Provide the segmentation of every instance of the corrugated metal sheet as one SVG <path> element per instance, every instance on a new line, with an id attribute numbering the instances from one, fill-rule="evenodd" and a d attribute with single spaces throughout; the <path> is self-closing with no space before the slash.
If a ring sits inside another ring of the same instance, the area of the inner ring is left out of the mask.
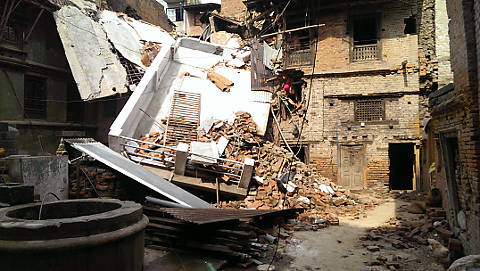
<path id="1" fill-rule="evenodd" d="M 262 44 L 261 46 L 257 40 L 252 47 L 251 59 L 252 57 L 251 66 L 251 88 L 253 91 L 258 90 L 266 90 L 264 91 L 270 90 L 266 80 L 274 74 L 264 66 L 264 49 Z"/>
<path id="2" fill-rule="evenodd" d="M 213 206 L 192 194 L 180 188 L 163 178 L 135 163 L 126 158 L 102 144 L 90 138 L 82 138 L 80 139 L 73 139 L 65 140 L 74 148 L 85 153 L 108 166 L 122 173 L 149 188 L 184 206 L 195 208 L 214 208 Z"/>
<path id="3" fill-rule="evenodd" d="M 192 208 L 157 208 L 147 207 L 151 211 L 156 211 L 168 214 L 178 219 L 189 222 L 201 225 L 205 224 L 235 220 L 243 218 L 255 217 L 265 215 L 284 215 L 288 213 L 292 213 L 296 212 L 301 211 L 301 209 L 269 210 L 260 210 L 238 209 L 214 209 Z"/>

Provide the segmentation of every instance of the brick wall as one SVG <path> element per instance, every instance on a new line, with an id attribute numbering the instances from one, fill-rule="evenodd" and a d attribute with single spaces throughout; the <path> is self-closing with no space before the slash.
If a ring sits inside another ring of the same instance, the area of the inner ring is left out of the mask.
<path id="1" fill-rule="evenodd" d="M 356 7 L 354 11 L 341 10 L 324 12 L 318 15 L 318 23 L 326 25 L 318 28 L 318 45 L 315 69 L 315 73 L 337 72 L 361 70 L 390 69 L 394 68 L 406 60 L 411 64 L 416 64 L 418 61 L 418 39 L 416 34 L 404 34 L 404 19 L 409 18 L 416 9 L 416 1 L 410 1 L 411 4 L 405 3 L 406 1 L 397 1 L 393 3 L 373 6 Z M 363 14 L 380 14 L 379 36 L 381 40 L 381 60 L 365 62 L 350 62 L 351 35 L 349 27 L 349 16 L 361 15 Z M 311 73 L 311 67 L 305 67 L 306 74 Z"/>
<path id="2" fill-rule="evenodd" d="M 330 145 L 335 144 L 332 142 L 329 146 L 324 144 L 316 144 L 314 143 L 310 145 L 310 163 L 315 165 L 318 171 L 321 175 L 331 179 L 332 181 L 336 182 L 337 178 L 337 171 L 336 148 Z"/>
<path id="3" fill-rule="evenodd" d="M 243 21 L 243 17 L 245 16 L 246 8 L 246 6 L 244 5 L 242 0 L 222 0 L 221 6 L 221 10 L 220 15 L 227 17 L 237 19 L 235 20 Z"/>
<path id="4" fill-rule="evenodd" d="M 389 174 L 388 176 L 389 168 L 389 161 L 387 160 L 371 160 L 367 165 L 367 186 L 370 187 L 380 184 L 384 184 L 388 185 L 389 181 Z"/>
<path id="5" fill-rule="evenodd" d="M 480 152 L 480 144 L 478 88 L 478 60 L 477 56 L 478 32 L 478 13 L 474 11 L 474 1 L 450 0 L 446 2 L 450 20 L 449 27 L 452 68 L 454 72 L 454 81 L 455 85 L 453 91 L 432 97 L 430 103 L 432 110 L 432 122 L 430 126 L 437 135 L 441 136 L 448 131 L 453 131 L 458 141 L 460 169 L 455 172 L 455 179 L 451 180 L 440 178 L 436 180 L 439 186 L 447 187 L 450 180 L 458 187 L 459 210 L 466 214 L 466 228 L 462 228 L 456 222 L 458 218 L 454 216 L 452 199 L 446 194 L 445 198 L 449 222 L 462 241 L 467 254 L 478 254 L 480 250 L 480 184 L 479 180 Z M 478 0 L 475 7 L 478 11 Z M 442 165 L 444 171 L 447 165 Z"/>

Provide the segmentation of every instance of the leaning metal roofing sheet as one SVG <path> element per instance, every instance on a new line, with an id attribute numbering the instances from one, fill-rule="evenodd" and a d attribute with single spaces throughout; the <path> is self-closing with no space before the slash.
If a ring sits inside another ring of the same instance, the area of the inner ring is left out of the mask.
<path id="1" fill-rule="evenodd" d="M 149 188 L 186 207 L 201 208 L 214 208 L 213 206 L 192 194 L 180 188 L 163 178 L 135 163 L 126 158 L 104 145 L 90 138 L 81 138 L 79 139 L 71 139 L 65 140 L 74 148 L 85 153 L 108 166 L 122 173 Z"/>

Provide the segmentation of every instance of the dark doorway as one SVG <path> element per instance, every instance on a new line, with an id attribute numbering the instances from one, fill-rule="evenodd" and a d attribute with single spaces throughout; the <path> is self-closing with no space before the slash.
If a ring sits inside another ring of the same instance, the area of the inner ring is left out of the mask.
<path id="1" fill-rule="evenodd" d="M 443 159 L 445 165 L 447 181 L 447 192 L 449 203 L 454 213 L 455 218 L 456 218 L 460 210 L 460 208 L 457 183 L 461 181 L 461 166 L 459 153 L 458 140 L 455 134 L 457 132 L 454 132 L 450 134 L 442 134 L 441 139 Z M 454 218 L 454 223 L 458 226 L 458 221 Z"/>
<path id="2" fill-rule="evenodd" d="M 308 150 L 307 152 L 308 146 L 291 146 L 292 151 L 296 154 L 297 158 L 299 158 L 302 162 L 307 163 L 308 163 Z"/>
<path id="3" fill-rule="evenodd" d="M 413 190 L 413 176 L 415 159 L 414 148 L 414 143 L 390 143 L 389 146 L 389 157 L 390 163 L 389 172 L 389 183 L 390 189 L 395 190 Z"/>

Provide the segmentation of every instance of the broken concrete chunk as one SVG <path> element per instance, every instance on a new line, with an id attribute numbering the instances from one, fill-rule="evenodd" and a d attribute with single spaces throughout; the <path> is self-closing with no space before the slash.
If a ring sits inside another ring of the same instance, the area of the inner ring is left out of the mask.
<path id="1" fill-rule="evenodd" d="M 310 205 L 310 201 L 307 197 L 301 196 L 297 199 L 297 202 L 303 203 L 308 205 L 309 203 Z"/>
<path id="2" fill-rule="evenodd" d="M 257 268 L 258 271 L 273 271 L 275 270 L 275 266 L 273 265 L 265 264 L 261 264 L 263 265 L 258 265 Z"/>
<path id="3" fill-rule="evenodd" d="M 380 247 L 379 246 L 371 245 L 372 246 L 368 246 L 366 247 L 368 251 L 372 252 L 379 251 L 380 249 Z"/>
<path id="4" fill-rule="evenodd" d="M 287 184 L 286 189 L 287 189 L 287 193 L 293 194 L 297 188 L 297 185 L 291 181 L 290 180 Z"/>
<path id="5" fill-rule="evenodd" d="M 227 63 L 227 66 L 238 68 L 241 68 L 245 66 L 246 64 L 245 62 L 239 59 L 235 58 L 231 60 L 230 59 Z"/>

